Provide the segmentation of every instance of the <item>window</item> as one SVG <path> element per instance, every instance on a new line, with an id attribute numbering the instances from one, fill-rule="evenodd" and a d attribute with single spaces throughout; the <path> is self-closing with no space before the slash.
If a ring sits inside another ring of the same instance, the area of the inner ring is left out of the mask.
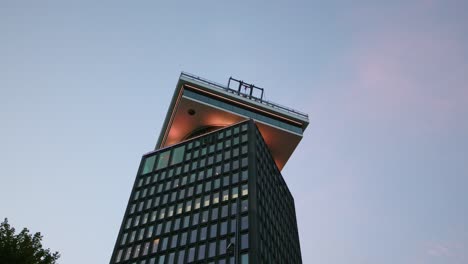
<path id="1" fill-rule="evenodd" d="M 242 185 L 242 189 L 241 192 L 242 196 L 244 196 L 248 194 L 248 188 L 247 184 L 243 184 L 245 185 Z"/>
<path id="2" fill-rule="evenodd" d="M 207 227 L 205 226 L 206 227 L 202 227 L 200 230 L 200 241 L 205 240 L 206 240 L 207 236 Z"/>
<path id="3" fill-rule="evenodd" d="M 124 250 L 119 250 L 116 258 L 116 263 L 119 262 L 120 262 L 122 254 L 122 251 Z"/>
<path id="4" fill-rule="evenodd" d="M 241 220 L 241 230 L 248 229 L 248 216 L 243 216 Z"/>
<path id="5" fill-rule="evenodd" d="M 241 257 L 241 264 L 248 264 L 249 262 L 248 253 L 244 253 L 246 254 L 242 254 Z"/>
<path id="6" fill-rule="evenodd" d="M 211 258 L 209 257 L 214 257 L 216 254 L 216 242 L 212 242 L 209 244 L 208 253 L 208 257 Z"/>
<path id="7" fill-rule="evenodd" d="M 180 146 L 174 149 L 171 161 L 171 165 L 177 164 L 183 161 L 183 159 L 185 151 L 185 145 L 181 146 Z"/>
<path id="8" fill-rule="evenodd" d="M 210 205 L 210 196 L 208 195 L 204 197 L 204 201 L 203 206 L 205 207 Z"/>
<path id="9" fill-rule="evenodd" d="M 159 264 L 164 264 L 165 259 L 165 255 L 163 255 L 159 257 Z"/>
<path id="10" fill-rule="evenodd" d="M 161 248 L 161 250 L 165 250 L 167 249 L 168 241 L 168 237 L 166 237 L 162 239 Z"/>
<path id="11" fill-rule="evenodd" d="M 165 233 L 166 233 L 170 232 L 171 228 L 171 226 L 172 222 L 170 221 L 168 221 L 165 226 Z"/>
<path id="12" fill-rule="evenodd" d="M 224 190 L 222 193 L 222 201 L 227 201 L 229 198 L 229 190 Z"/>
<path id="13" fill-rule="evenodd" d="M 241 237 L 241 249 L 247 249 L 249 246 L 249 241 L 248 234 L 242 234 Z"/>
<path id="14" fill-rule="evenodd" d="M 199 221 L 199 213 L 194 213 L 196 214 L 193 214 L 192 222 L 192 226 L 195 225 L 197 225 Z"/>
<path id="15" fill-rule="evenodd" d="M 147 255 L 149 250 L 150 244 L 150 242 L 146 242 L 148 243 L 145 243 L 143 251 L 143 256 Z"/>
<path id="16" fill-rule="evenodd" d="M 218 217 L 218 208 L 214 208 L 212 209 L 211 220 L 216 220 Z"/>
<path id="17" fill-rule="evenodd" d="M 143 170 L 142 174 L 145 174 L 151 172 L 153 169 L 156 156 L 153 156 L 145 158 L 144 164 L 143 166 Z"/>
<path id="18" fill-rule="evenodd" d="M 169 254 L 168 262 L 166 263 L 174 263 L 175 252 L 174 254 L 174 252 Z"/>
<path id="19" fill-rule="evenodd" d="M 170 154 L 170 150 L 167 151 L 163 152 L 162 152 L 159 157 L 156 169 L 159 169 L 166 168 L 168 164 Z"/>
<path id="20" fill-rule="evenodd" d="M 227 217 L 228 213 L 228 205 L 224 205 L 223 207 L 222 205 L 221 214 L 222 219 L 223 217 Z"/>
<path id="21" fill-rule="evenodd" d="M 195 255 L 195 247 L 192 247 L 189 249 L 187 262 L 189 262 L 189 263 L 194 261 Z"/>
<path id="22" fill-rule="evenodd" d="M 125 260 L 128 260 L 129 259 L 131 255 L 132 247 L 129 247 L 127 250 L 125 257 Z"/>
<path id="23" fill-rule="evenodd" d="M 152 253 L 156 253 L 158 251 L 158 247 L 160 239 L 158 238 L 154 240 L 153 243 Z"/>
<path id="24" fill-rule="evenodd" d="M 171 246 L 169 247 L 174 248 L 177 246 L 177 242 L 178 236 L 177 234 L 175 235 L 173 235 L 171 239 Z M 173 262 L 168 262 L 171 263 Z"/>
<path id="25" fill-rule="evenodd" d="M 133 258 L 135 258 L 139 256 L 140 250 L 140 245 L 137 245 L 135 248 L 134 255 L 133 253 Z"/>
<path id="26" fill-rule="evenodd" d="M 238 197 L 238 187 L 236 187 L 232 189 L 232 194 L 231 198 L 234 199 Z"/>
<path id="27" fill-rule="evenodd" d="M 147 233 L 146 238 L 150 238 L 152 236 L 153 232 L 153 225 L 150 225 L 148 228 L 148 229 Z"/>
<path id="28" fill-rule="evenodd" d="M 124 233 L 123 237 L 122 237 L 120 245 L 124 245 L 127 237 L 129 235 L 126 233 Z"/>
<path id="29" fill-rule="evenodd" d="M 186 202 L 186 207 L 185 212 L 190 212 L 191 210 L 191 205 L 192 201 L 190 200 Z"/>
<path id="30" fill-rule="evenodd" d="M 206 223 L 208 220 L 208 212 L 209 214 L 208 210 L 204 210 L 206 211 L 203 211 L 202 216 L 202 223 Z"/>
<path id="31" fill-rule="evenodd" d="M 190 243 L 193 243 L 197 241 L 197 230 L 195 229 L 196 230 L 192 230 L 190 236 Z"/>
<path id="32" fill-rule="evenodd" d="M 226 252 L 227 243 L 226 245 L 226 239 L 222 239 L 224 240 L 220 240 L 219 247 L 219 252 L 220 256 L 221 254 L 225 254 Z"/>
<path id="33" fill-rule="evenodd" d="M 215 204 L 219 203 L 219 193 L 217 192 L 213 194 L 213 204 Z"/>
<path id="34" fill-rule="evenodd" d="M 223 221 L 222 223 L 221 221 L 220 228 L 220 234 L 221 236 L 227 234 L 227 221 Z"/>
<path id="35" fill-rule="evenodd" d="M 187 232 L 183 232 L 181 235 L 180 240 L 180 246 L 184 246 L 186 244 L 187 240 Z"/>
<path id="36" fill-rule="evenodd" d="M 216 223 L 212 225 L 211 224 L 210 231 L 210 238 L 213 238 L 217 236 L 217 225 Z"/>
<path id="37" fill-rule="evenodd" d="M 207 246 L 203 245 L 201 245 L 199 246 L 198 255 L 198 260 L 201 260 L 205 258 L 205 247 Z"/>
<path id="38" fill-rule="evenodd" d="M 248 211 L 248 200 L 242 200 L 241 207 L 241 211 L 244 212 Z"/>

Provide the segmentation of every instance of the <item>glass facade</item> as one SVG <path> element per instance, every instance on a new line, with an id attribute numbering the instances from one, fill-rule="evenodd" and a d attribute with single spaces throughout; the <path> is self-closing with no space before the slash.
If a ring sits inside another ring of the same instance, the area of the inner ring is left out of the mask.
<path id="1" fill-rule="evenodd" d="M 213 264 L 256 263 L 301 263 L 301 259 L 293 199 L 267 148 L 256 126 L 253 121 L 246 121 L 189 140 L 167 148 L 158 150 L 143 157 L 134 185 L 110 263 L 134 264 L 205 263 Z"/>

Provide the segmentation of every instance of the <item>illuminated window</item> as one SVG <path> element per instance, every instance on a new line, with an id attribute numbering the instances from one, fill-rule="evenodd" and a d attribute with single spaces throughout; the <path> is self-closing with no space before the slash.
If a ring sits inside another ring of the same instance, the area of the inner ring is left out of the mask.
<path id="1" fill-rule="evenodd" d="M 198 260 L 201 260 L 205 258 L 205 245 L 201 245 L 199 246 L 198 255 Z"/>
<path id="2" fill-rule="evenodd" d="M 222 201 L 227 201 L 229 198 L 229 190 L 224 190 L 222 193 Z"/>
<path id="3" fill-rule="evenodd" d="M 234 199 L 238 197 L 238 187 L 234 187 L 232 190 L 232 193 L 231 198 Z"/>
<path id="4" fill-rule="evenodd" d="M 208 195 L 204 197 L 204 201 L 203 206 L 205 207 L 210 205 L 210 196 Z"/>
<path id="5" fill-rule="evenodd" d="M 159 238 L 155 239 L 153 242 L 152 253 L 156 253 L 158 250 L 158 248 L 160 240 Z"/>
<path id="6" fill-rule="evenodd" d="M 215 204 L 219 203 L 219 192 L 217 192 L 213 194 L 213 204 Z"/>
<path id="7" fill-rule="evenodd" d="M 248 188 L 247 184 L 243 184 L 245 185 L 242 185 L 242 189 L 241 192 L 242 196 L 248 195 Z"/>

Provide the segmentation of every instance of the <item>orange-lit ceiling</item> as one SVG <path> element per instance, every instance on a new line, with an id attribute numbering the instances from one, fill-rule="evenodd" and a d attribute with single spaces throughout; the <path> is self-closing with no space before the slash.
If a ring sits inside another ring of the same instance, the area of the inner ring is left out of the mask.
<path id="1" fill-rule="evenodd" d="M 168 131 L 163 131 L 166 135 L 161 143 L 160 147 L 166 147 L 181 142 L 190 134 L 195 130 L 205 126 L 228 126 L 248 119 L 248 118 L 232 112 L 222 109 L 182 96 L 182 88 L 176 101 L 171 115 L 172 117 L 167 127 Z M 280 171 L 283 168 L 302 138 L 302 136 L 281 129 L 255 120 L 256 123 L 267 145 Z M 194 114 L 189 114 L 189 110 L 195 110 Z"/>

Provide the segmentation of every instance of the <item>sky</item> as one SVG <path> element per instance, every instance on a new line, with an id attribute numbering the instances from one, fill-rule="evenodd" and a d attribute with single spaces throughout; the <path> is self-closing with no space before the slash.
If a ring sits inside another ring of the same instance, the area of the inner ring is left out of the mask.
<path id="1" fill-rule="evenodd" d="M 282 172 L 295 201 L 303 262 L 334 264 L 468 264 L 468 28 L 468 1 L 436 0 L 373 1 L 152 1 L 0 1 L 0 216 L 18 229 L 25 227 L 44 235 L 43 245 L 61 253 L 60 263 L 72 264 L 109 262 L 141 156 L 154 148 L 180 72 L 185 71 L 225 84 L 230 76 L 264 87 L 266 99 L 309 113 L 310 124 L 302 140 Z"/>

